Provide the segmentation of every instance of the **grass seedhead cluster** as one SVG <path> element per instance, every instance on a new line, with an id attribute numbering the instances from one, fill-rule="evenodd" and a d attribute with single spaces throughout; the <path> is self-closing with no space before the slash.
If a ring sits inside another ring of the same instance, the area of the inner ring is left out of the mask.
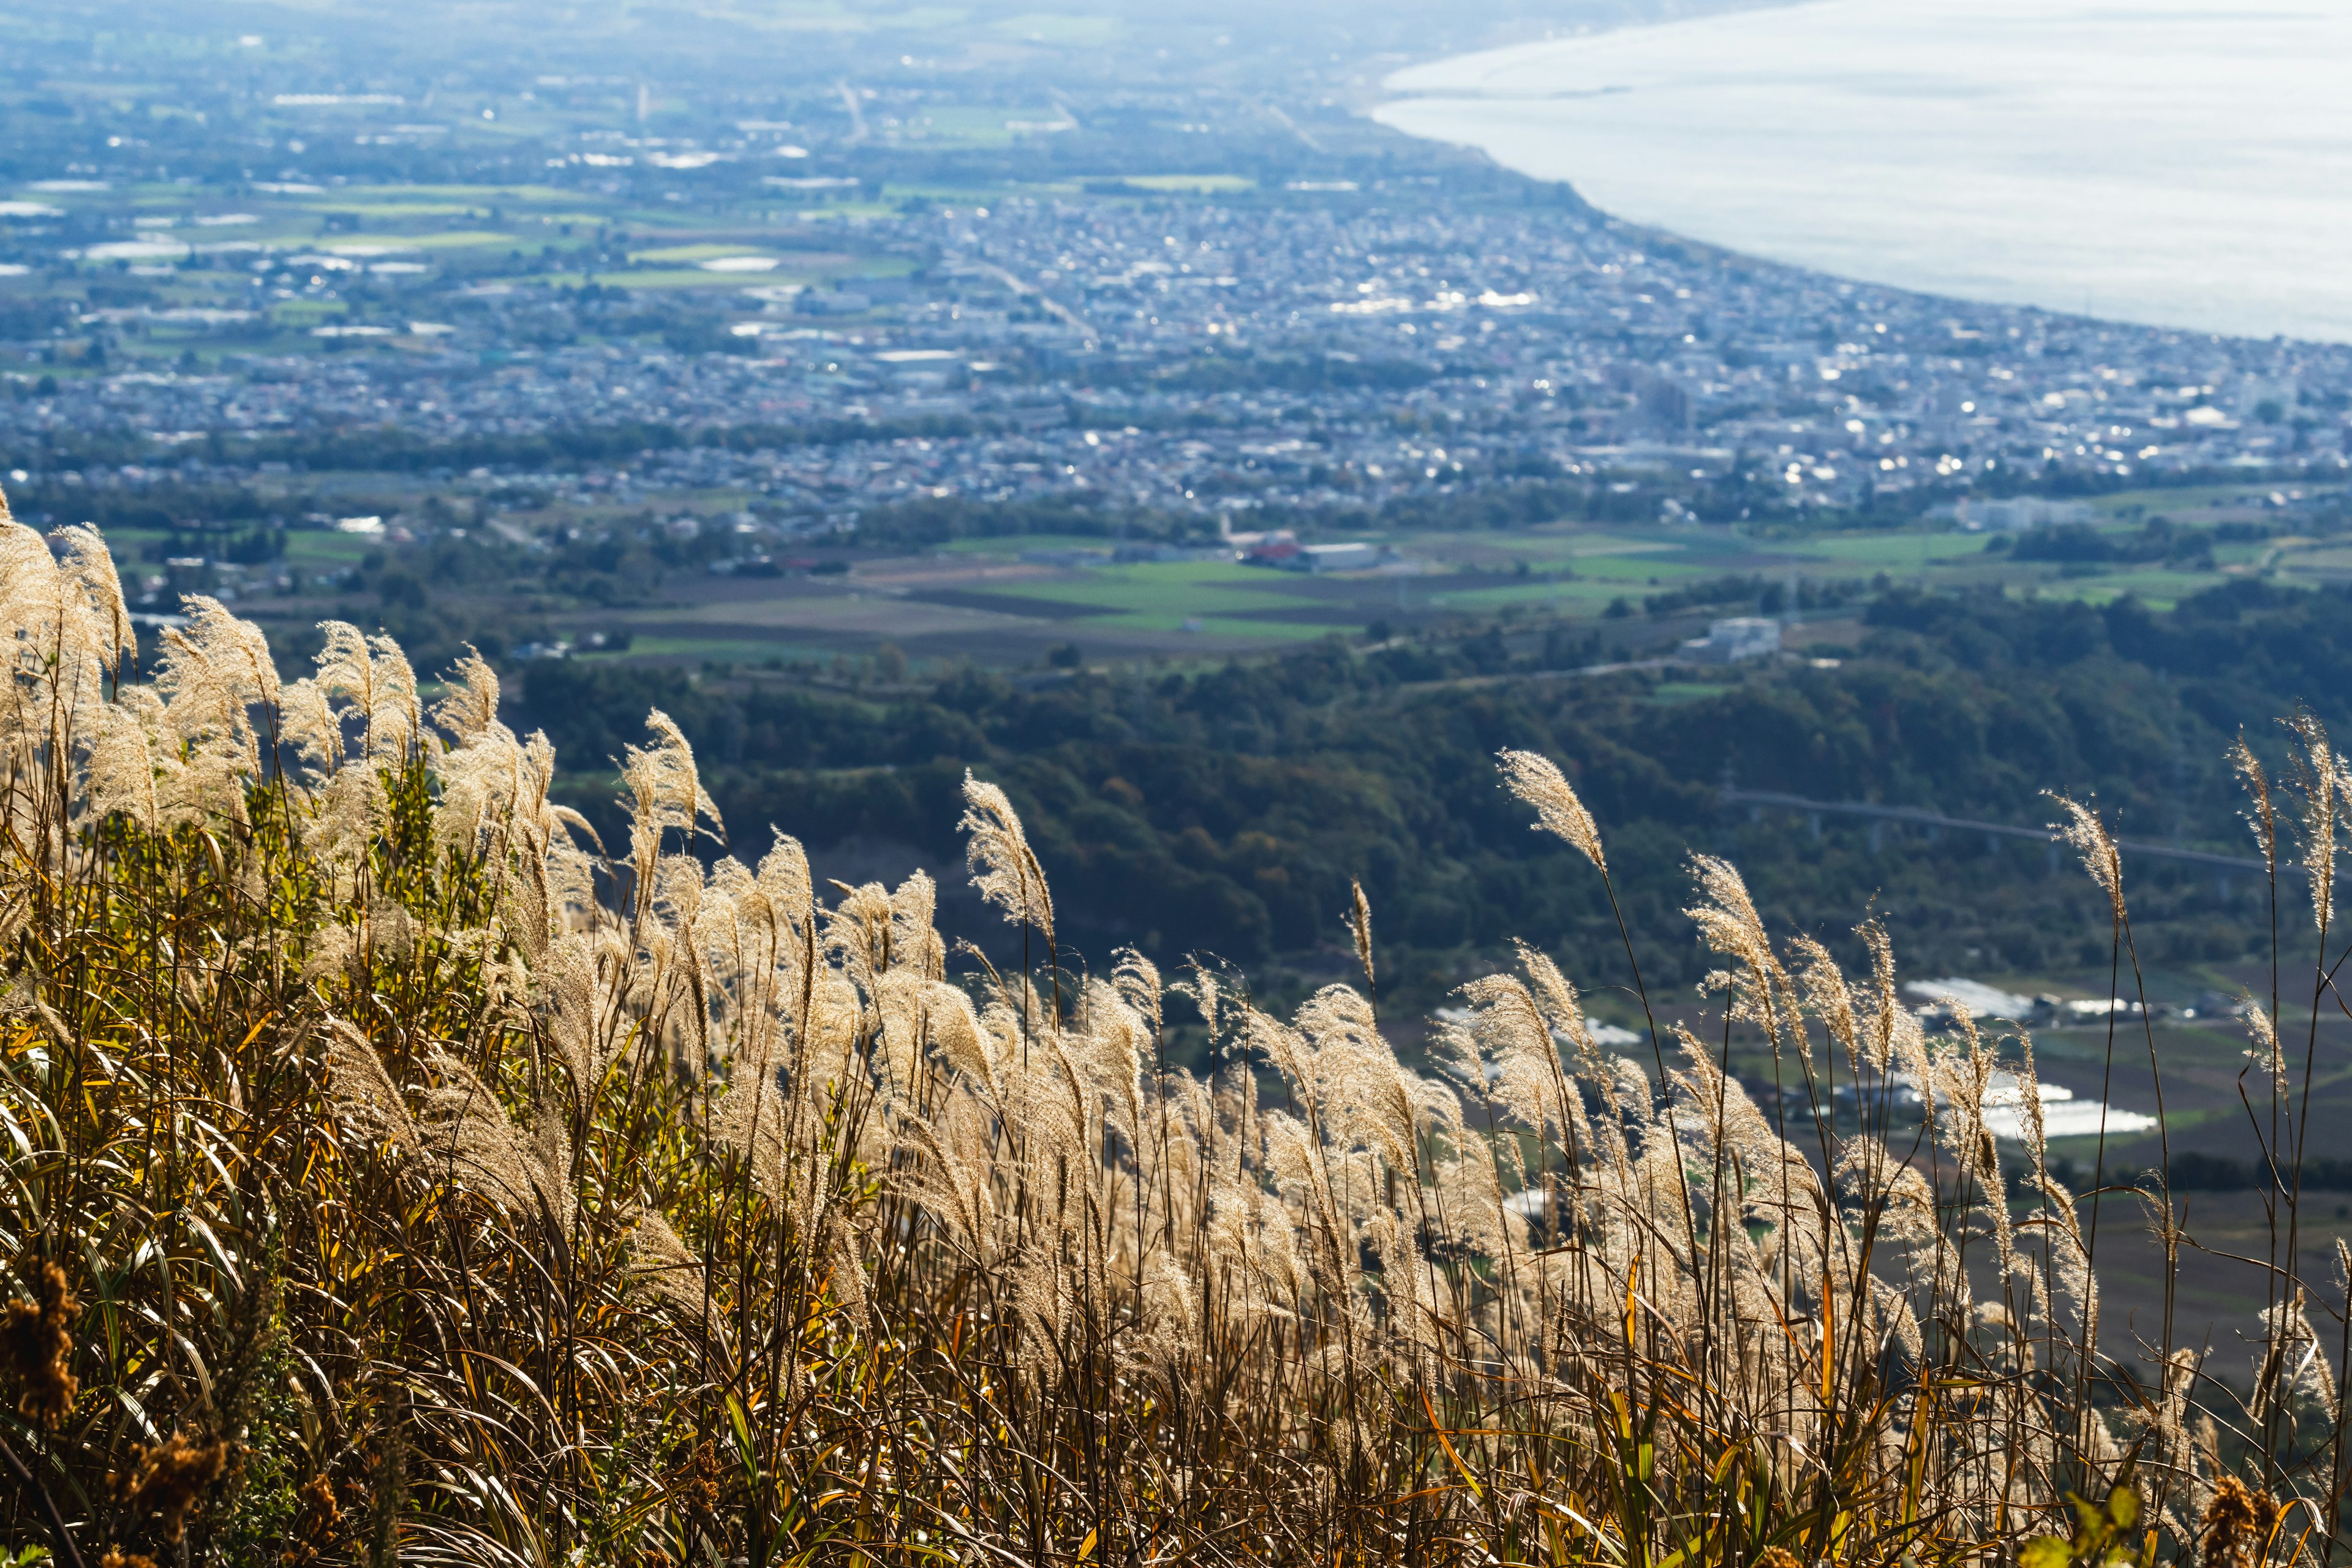
<path id="1" fill-rule="evenodd" d="M 2102 1326 L 2095 1216 L 2052 1174 L 2029 1041 L 1929 1032 L 1901 1002 L 1885 931 L 1863 926 L 1854 973 L 1815 940 L 1774 938 L 1729 863 L 1696 858 L 1693 921 L 1719 963 L 1713 1037 L 1658 1026 L 1632 1056 L 1603 1047 L 1571 979 L 1538 950 L 1469 986 L 1417 1069 L 1399 1058 L 1376 1005 L 1372 910 L 1359 889 L 1346 915 L 1363 975 L 1277 1017 L 1213 960 L 1171 979 L 1132 951 L 1092 970 L 1060 946 L 1046 874 L 1003 791 L 967 781 L 971 874 L 1009 930 L 950 950 L 929 881 L 820 888 L 793 839 L 732 856 L 684 736 L 659 712 L 618 765 L 628 839 L 608 847 L 551 797 L 551 750 L 500 723 L 496 675 L 468 658 L 430 710 L 397 647 L 332 624 L 313 675 L 282 680 L 257 630 L 201 599 L 142 666 L 102 543 L 0 523 L 0 609 L 13 636 L 0 714 L 0 1265 L 7 1273 L 5 1542 L 87 1564 L 1528 1563 L 1662 1568 L 2132 1560 L 2273 1564 L 2324 1559 L 2343 1489 L 2340 1281 L 2299 1281 L 2287 1248 L 2250 1377 L 2169 1343 L 2112 1345 Z M 1609 876 L 1600 829 L 1553 763 L 1507 752 L 1502 778 L 1580 857 L 1560 874 Z M 2256 1037 L 2279 1148 L 2299 1147 L 2304 1100 L 2269 1010 Z M 2128 935 L 2121 860 L 2094 816 L 2070 805 L 2068 826 Z M 1734 1037 L 1785 1063 L 1794 1091 L 1759 1106 L 1727 1067 Z M 2307 812 L 2331 812 L 2343 768 L 2315 728 L 2297 736 Z M 1208 1037 L 1210 1071 L 1169 1063 L 1171 1017 Z M 2145 1183 L 2161 1232 L 2177 1231 L 2160 1172 Z"/>

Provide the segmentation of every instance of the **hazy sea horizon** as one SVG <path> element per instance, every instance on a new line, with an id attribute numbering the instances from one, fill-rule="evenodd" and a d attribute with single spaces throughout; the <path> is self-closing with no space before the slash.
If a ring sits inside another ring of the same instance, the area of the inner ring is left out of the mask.
<path id="1" fill-rule="evenodd" d="M 2237 8 L 2211 0 L 1812 0 L 1806 4 L 1546 40 L 1416 66 L 1391 75 L 1379 120 L 1407 133 L 1479 147 L 1509 168 L 1569 184 L 1611 215 L 1755 256 L 1851 279 L 1958 297 L 2234 335 L 2352 341 L 2352 5 L 2262 0 Z"/>

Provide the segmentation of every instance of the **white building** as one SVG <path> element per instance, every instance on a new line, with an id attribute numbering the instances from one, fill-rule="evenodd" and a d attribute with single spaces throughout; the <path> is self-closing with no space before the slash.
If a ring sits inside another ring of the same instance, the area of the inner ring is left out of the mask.
<path id="1" fill-rule="evenodd" d="M 1681 645 L 1685 657 L 1700 661 L 1726 663 L 1769 657 L 1780 651 L 1782 632 L 1780 622 L 1768 616 L 1740 616 L 1713 621 L 1706 637 L 1689 639 Z"/>
<path id="2" fill-rule="evenodd" d="M 1380 563 L 1383 553 L 1381 546 L 1369 542 L 1351 542 L 1301 546 L 1296 555 L 1283 564 L 1312 574 L 1368 569 Z"/>
<path id="3" fill-rule="evenodd" d="M 2095 515 L 2089 504 L 2079 501 L 2055 501 L 2032 497 L 2020 497 L 2002 500 L 1972 499 L 1960 501 L 1955 513 L 1964 528 L 1973 531 L 2015 531 L 2042 526 L 2091 522 Z"/>

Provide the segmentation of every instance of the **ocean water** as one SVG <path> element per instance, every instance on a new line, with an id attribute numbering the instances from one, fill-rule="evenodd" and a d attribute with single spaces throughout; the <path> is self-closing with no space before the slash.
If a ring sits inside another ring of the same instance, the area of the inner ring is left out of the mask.
<path id="1" fill-rule="evenodd" d="M 1931 292 L 2224 333 L 2352 342 L 2352 0 L 1820 0 L 1801 5 L 1546 41 L 1413 67 L 1391 77 L 1381 121 L 1412 134 L 1480 147 L 1507 166 L 1568 182 L 1605 212 L 1759 257 Z"/>

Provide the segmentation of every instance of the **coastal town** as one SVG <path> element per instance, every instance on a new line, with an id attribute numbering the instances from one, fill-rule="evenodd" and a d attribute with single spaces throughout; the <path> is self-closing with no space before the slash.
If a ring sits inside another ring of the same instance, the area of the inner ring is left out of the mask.
<path id="1" fill-rule="evenodd" d="M 2238 340 L 1906 294 L 1731 257 L 1614 223 L 1564 192 L 1485 167 L 1459 195 L 1434 174 L 1396 174 L 1393 146 L 1300 162 L 1235 145 L 1236 174 L 1134 175 L 1106 136 L 1099 178 L 910 189 L 891 179 L 893 159 L 939 166 L 937 151 L 747 118 L 693 138 L 582 130 L 550 136 L 528 184 L 427 186 L 288 165 L 295 179 L 163 182 L 94 163 L 16 183 L 0 213 L 0 384 L 13 493 L 57 518 L 73 491 L 237 485 L 265 474 L 399 466 L 499 510 L 571 500 L 676 510 L 688 494 L 725 492 L 768 542 L 843 535 L 877 509 L 920 501 L 1060 504 L 1142 513 L 1206 536 L 1281 528 L 1342 537 L 1397 515 L 1471 517 L 1483 498 L 1543 480 L 1578 487 L 1618 521 L 2024 523 L 2064 515 L 2063 497 L 2203 479 L 2254 482 L 2284 497 L 2341 479 L 2352 420 L 2352 353 L 2331 345 Z M 1059 122 L 1008 120 L 1011 152 L 1053 143 Z"/>

